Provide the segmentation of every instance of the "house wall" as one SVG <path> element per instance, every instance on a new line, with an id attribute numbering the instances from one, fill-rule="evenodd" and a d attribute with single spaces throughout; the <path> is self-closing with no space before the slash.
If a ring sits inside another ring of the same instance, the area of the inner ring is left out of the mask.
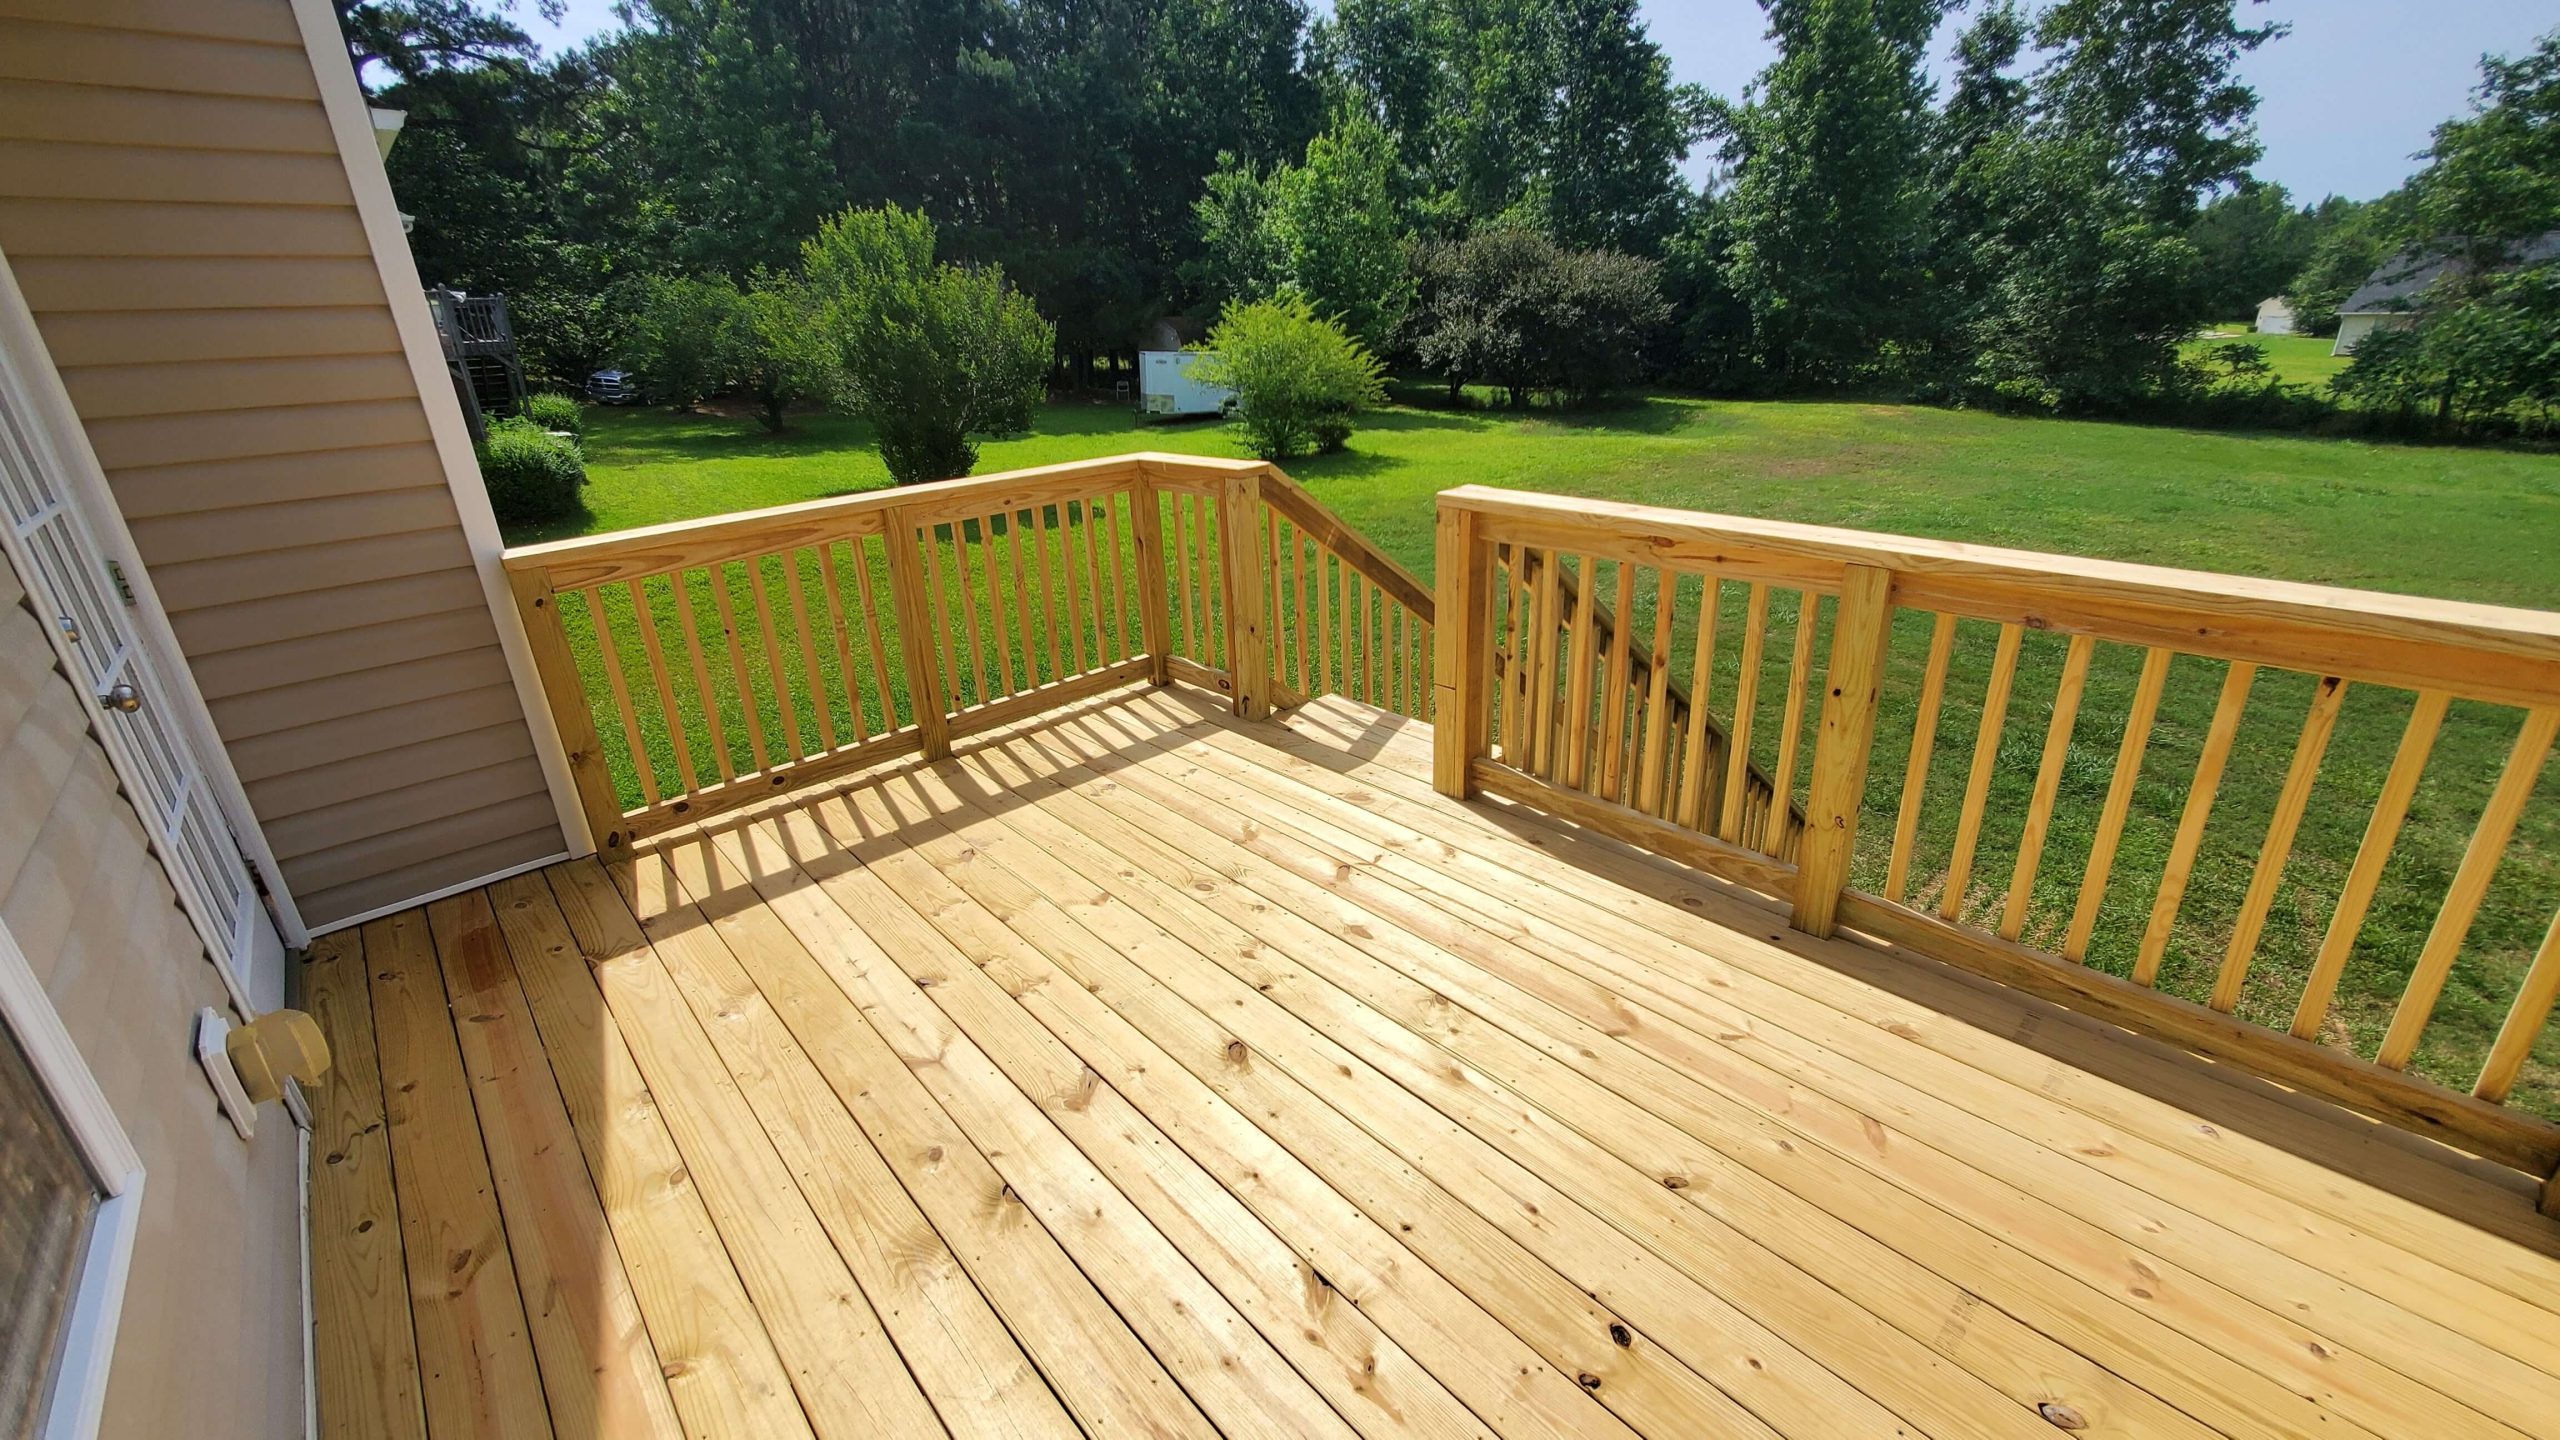
<path id="1" fill-rule="evenodd" d="M 2377 329 L 2394 329 L 2407 328 L 2413 321 L 2413 316 L 2391 313 L 2343 314 L 2332 355 L 2350 355 L 2362 339 Z"/>
<path id="2" fill-rule="evenodd" d="M 289 0 L 0 0 L 0 238 L 305 922 L 315 928 L 561 852 L 565 843 L 524 712 Z"/>
<path id="3" fill-rule="evenodd" d="M 87 707 L 62 671 L 13 568 L 0 556 L 0 920 L 21 947 L 144 1164 L 141 1218 L 109 1381 L 101 1434 L 112 1437 L 282 1437 L 302 1432 L 303 1402 L 297 1132 L 273 1111 L 253 1143 L 243 1143 L 219 1111 L 190 1046 L 195 1013 L 228 998 L 87 721 Z"/>

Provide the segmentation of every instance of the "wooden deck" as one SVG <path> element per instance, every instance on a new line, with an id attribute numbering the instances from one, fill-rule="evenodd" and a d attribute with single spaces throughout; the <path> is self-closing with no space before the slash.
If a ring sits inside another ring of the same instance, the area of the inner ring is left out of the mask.
<path id="1" fill-rule="evenodd" d="M 1571 1436 L 2560 1435 L 2560 1226 L 2536 1216 L 2527 1179 L 1863 940 L 1810 941 L 1745 893 L 1495 801 L 1459 806 L 1431 793 L 1427 729 L 1337 700 L 1253 726 L 1180 689 L 1137 692 L 657 841 L 630 862 L 555 866 L 323 940 L 304 977 L 338 1054 L 314 1144 L 313 1240 L 324 1434 L 354 1436 L 1492 1435 Z"/>

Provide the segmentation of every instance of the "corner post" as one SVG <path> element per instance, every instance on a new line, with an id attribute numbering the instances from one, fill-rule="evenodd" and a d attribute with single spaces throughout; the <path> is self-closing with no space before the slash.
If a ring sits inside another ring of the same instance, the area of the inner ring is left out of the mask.
<path id="1" fill-rule="evenodd" d="M 1169 684 L 1172 646 L 1170 606 L 1162 527 L 1162 505 L 1154 482 L 1152 462 L 1141 460 L 1128 490 L 1139 592 L 1143 643 L 1150 666 L 1149 681 L 1158 687 Z"/>
<path id="2" fill-rule="evenodd" d="M 1465 800 L 1472 792 L 1471 763 L 1489 754 L 1492 705 L 1491 619 L 1493 554 L 1479 511 L 1452 505 L 1445 495 L 1439 502 L 1436 535 L 1435 628 L 1438 632 L 1434 697 L 1434 788 L 1445 796 Z"/>
<path id="3" fill-rule="evenodd" d="M 920 734 L 922 754 L 927 761 L 947 759 L 952 752 L 948 707 L 940 660 L 943 638 L 932 624 L 919 546 L 935 543 L 929 530 L 921 534 L 910 510 L 902 506 L 884 511 L 884 550 L 892 578 L 893 601 L 910 698 Z"/>
<path id="4" fill-rule="evenodd" d="M 1272 684 L 1267 648 L 1268 638 L 1260 470 L 1233 473 L 1221 481 L 1218 494 L 1227 655 L 1234 688 L 1234 712 L 1242 719 L 1263 719 L 1269 715 Z"/>
<path id="5" fill-rule="evenodd" d="M 1846 567 L 1825 678 L 1825 692 L 1809 783 L 1805 833 L 1800 854 L 1791 926 L 1825 939 L 1835 932 L 1839 902 L 1851 860 L 1874 734 L 1891 615 L 1890 572 L 1874 565 L 1852 565 Z"/>
<path id="6" fill-rule="evenodd" d="M 628 838 L 623 829 L 621 800 L 603 756 L 581 672 L 570 647 L 547 566 L 507 570 L 506 577 L 528 644 L 547 707 L 562 744 L 591 845 L 596 851 L 612 853 Z"/>

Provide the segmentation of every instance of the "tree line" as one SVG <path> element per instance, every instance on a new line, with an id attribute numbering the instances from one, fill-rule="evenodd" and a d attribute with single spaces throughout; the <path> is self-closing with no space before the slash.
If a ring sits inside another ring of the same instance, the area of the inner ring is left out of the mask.
<path id="1" fill-rule="evenodd" d="M 2389 202 L 2302 206 L 2250 174 L 2260 154 L 2240 62 L 2284 32 L 2235 0 L 1758 0 L 1779 56 L 1738 98 L 1677 84 L 1631 0 L 1341 0 L 1321 19 L 1296 0 L 632 0 L 626 26 L 546 59 L 503 14 L 466 0 L 338 0 L 353 50 L 380 99 L 412 117 L 389 163 L 423 272 L 440 283 L 508 293 L 533 360 L 561 380 L 634 353 L 675 285 L 754 296 L 798 284 L 804 242 L 842 212 L 891 206 L 930 220 L 943 263 L 999 274 L 1051 324 L 1052 381 L 1083 384 L 1165 316 L 1211 321 L 1231 302 L 1295 297 L 1391 365 L 1514 403 L 1583 401 L 1639 378 L 1727 393 L 1846 391 L 2080 414 L 2147 413 L 2217 400 L 2296 402 L 2237 373 L 2218 386 L 2179 352 L 2204 326 L 2290 292 L 2315 316 L 2389 255 L 2425 242 L 2483 247 L 2459 325 L 2427 320 L 2428 345 L 2388 340 L 2392 387 L 2361 361 L 2367 402 L 2450 417 L 2551 411 L 2530 358 L 2552 344 L 2551 284 L 2512 277 L 2517 227 L 2560 225 L 2551 148 L 2555 36 L 2522 61 L 2491 61 L 2476 114 L 2440 129 L 2427 171 Z M 2501 349 L 2501 387 L 2471 382 L 2487 349 Z M 1933 82 L 1930 54 L 1952 44 L 1952 74 Z M 1682 176 L 1695 154 L 1713 161 L 1706 185 Z"/>

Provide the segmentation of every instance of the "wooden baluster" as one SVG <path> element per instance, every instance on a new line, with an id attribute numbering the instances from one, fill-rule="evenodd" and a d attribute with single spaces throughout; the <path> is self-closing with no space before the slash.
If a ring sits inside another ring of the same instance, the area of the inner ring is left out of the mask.
<path id="1" fill-rule="evenodd" d="M 781 557 L 788 583 L 788 591 L 807 693 L 815 712 L 823 748 L 832 752 L 838 744 L 829 694 L 824 682 L 819 652 L 814 642 L 798 551 L 785 551 Z"/>
<path id="2" fill-rule="evenodd" d="M 764 556 L 750 557 L 746 563 L 751 593 L 767 663 L 775 703 L 780 713 L 790 760 L 796 760 L 805 753 L 795 699 L 781 654 L 763 569 Z"/>
<path id="3" fill-rule="evenodd" d="M 748 732 L 751 751 L 758 771 L 769 769 L 771 765 L 761 720 L 761 702 L 752 684 L 737 620 L 726 562 L 710 566 L 708 572 L 718 618 L 722 626 L 744 723 Z"/>
<path id="4" fill-rule="evenodd" d="M 1573 789 L 1585 789 L 1590 768 L 1593 733 L 1592 692 L 1598 640 L 1594 596 L 1598 584 L 1593 557 L 1583 554 L 1574 568 L 1575 594 L 1569 617 L 1572 628 L 1565 679 L 1564 720 L 1564 784 Z"/>
<path id="5" fill-rule="evenodd" d="M 1493 552 L 1483 534 L 1481 517 L 1474 511 L 1443 509 L 1438 513 L 1435 534 L 1436 608 L 1451 627 L 1452 641 L 1440 658 L 1434 681 L 1444 722 L 1434 727 L 1434 787 L 1440 794 L 1464 800 L 1472 791 L 1472 762 L 1487 753 L 1491 721 Z"/>
<path id="6" fill-rule="evenodd" d="M 648 601 L 640 580 L 632 579 L 625 582 L 663 715 L 667 732 L 676 761 L 677 774 L 688 793 L 702 788 L 693 764 L 684 720 L 677 706 L 672 680 L 665 660 L 653 610 Z"/>
<path id="7" fill-rule="evenodd" d="M 947 712 L 964 707 L 965 702 L 961 694 L 963 675 L 941 559 L 941 547 L 932 524 L 921 527 L 916 543 L 924 556 L 931 603 L 930 661 L 940 682 L 935 690 Z"/>
<path id="8" fill-rule="evenodd" d="M 1433 634 L 1430 627 L 1423 626 L 1421 641 L 1421 662 L 1424 674 L 1437 676 L 1436 659 L 1433 647 Z M 1427 723 L 1433 722 L 1437 711 L 1436 684 L 1425 692 L 1421 718 Z"/>
<path id="9" fill-rule="evenodd" d="M 1070 518 L 1068 508 L 1062 506 L 1059 536 L 1060 561 L 1067 601 L 1067 623 L 1070 636 L 1069 648 L 1078 674 L 1092 669 L 1092 662 L 1085 625 L 1084 581 L 1077 563 L 1077 537 L 1086 522 L 1080 518 Z"/>
<path id="10" fill-rule="evenodd" d="M 1890 573 L 1878 566 L 1847 565 L 1835 610 L 1831 647 L 1825 673 L 1825 691 L 1807 790 L 1806 825 L 1796 849 L 1798 875 L 1789 924 L 1800 931 L 1828 938 L 1835 931 L 1838 905 L 1848 880 L 1872 750 L 1891 624 Z M 1782 795 L 1772 806 L 1782 833 L 1787 809 Z M 1809 595 L 1800 625 L 1810 621 L 1813 602 Z"/>
<path id="11" fill-rule="evenodd" d="M 507 578 L 553 721 L 559 732 L 582 813 L 594 845 L 601 851 L 612 852 L 623 844 L 622 808 L 597 736 L 579 667 L 568 641 L 559 603 L 547 569 L 508 569 Z"/>
<path id="12" fill-rule="evenodd" d="M 1793 782 L 1800 751 L 1806 694 L 1810 681 L 1814 640 L 1819 620 L 1820 596 L 1809 590 L 1799 592 L 1787 692 L 1782 714 L 1777 766 L 1772 779 L 1772 799 L 1761 846 L 1764 853 L 1780 857 L 1788 842 L 1788 826 L 1793 813 Z"/>
<path id="13" fill-rule="evenodd" d="M 1987 688 L 1946 886 L 1938 909 L 1943 919 L 1958 920 L 1977 852 L 2022 641 L 2022 627 L 2014 623 L 2002 625 Z"/>
<path id="14" fill-rule="evenodd" d="M 700 640 L 687 572 L 679 571 L 669 576 L 676 604 L 681 634 L 689 656 L 709 739 L 723 783 L 734 779 L 736 774 L 717 695 L 712 683 L 708 662 Z"/>
<path id="15" fill-rule="evenodd" d="M 1120 658 L 1125 661 L 1136 655 L 1130 644 L 1127 628 L 1129 597 L 1126 560 L 1123 553 L 1119 516 L 1128 499 L 1124 493 L 1110 495 L 1104 513 L 1104 536 L 1111 558 L 1113 631 Z"/>
<path id="16" fill-rule="evenodd" d="M 1500 577 L 1508 596 L 1508 616 L 1503 645 L 1504 667 L 1501 675 L 1500 708 L 1501 760 L 1511 768 L 1527 771 L 1528 765 L 1523 749 L 1528 731 L 1524 710 L 1529 692 L 1527 685 L 1531 623 L 1524 551 L 1515 546 L 1497 549 L 1497 559 L 1504 561 Z"/>
<path id="17" fill-rule="evenodd" d="M 1356 577 L 1361 629 L 1364 700 L 1384 708 L 1382 691 L 1380 630 L 1378 613 L 1382 598 L 1364 574 Z"/>
<path id="18" fill-rule="evenodd" d="M 989 683 L 965 529 L 966 521 L 956 520 L 948 523 L 952 538 L 953 561 L 951 578 L 959 598 L 959 613 L 966 636 L 973 683 L 974 704 L 986 704 L 993 698 Z M 957 668 L 956 646 L 953 665 Z"/>
<path id="19" fill-rule="evenodd" d="M 1940 613 L 1934 622 L 1931 645 L 1920 689 L 1883 898 L 1900 904 L 1908 892 L 1908 882 L 1958 618 L 1951 613 Z"/>
<path id="20" fill-rule="evenodd" d="M 1063 678 L 1069 673 L 1065 664 L 1064 629 L 1059 620 L 1061 608 L 1050 551 L 1050 541 L 1053 529 L 1047 518 L 1049 510 L 1035 506 L 1033 543 L 1040 579 L 1040 614 L 1050 659 L 1052 680 Z"/>
<path id="21" fill-rule="evenodd" d="M 1766 583 L 1756 582 L 1750 584 L 1740 653 L 1734 716 L 1728 736 L 1729 751 L 1717 835 L 1724 840 L 1738 843 L 1743 832 L 1744 808 L 1750 789 L 1750 751 L 1767 625 L 1769 597 Z"/>
<path id="22" fill-rule="evenodd" d="M 1668 570 L 1653 569 L 1654 629 L 1650 651 L 1643 748 L 1639 764 L 1641 777 L 1636 796 L 1637 808 L 1661 818 L 1669 818 L 1665 798 L 1669 756 L 1668 741 L 1672 718 L 1668 708 L 1669 650 L 1672 639 L 1677 584 Z"/>
<path id="23" fill-rule="evenodd" d="M 2139 950 L 2132 978 L 2139 984 L 2153 985 L 2165 953 L 2177 914 L 2242 716 L 2257 666 L 2246 662 L 2234 662 L 2228 671 L 2205 742 Z"/>
<path id="24" fill-rule="evenodd" d="M 1220 559 L 1227 547 L 1224 534 L 1212 534 L 1211 515 L 1216 507 L 1210 497 L 1196 493 L 1191 499 L 1195 508 L 1194 531 L 1199 544 L 1197 560 L 1204 662 L 1215 668 L 1233 669 L 1233 657 L 1225 651 L 1224 597 L 1217 579 Z"/>
<path id="25" fill-rule="evenodd" d="M 1632 681 L 1634 567 L 1621 559 L 1616 566 L 1616 596 L 1613 624 L 1607 645 L 1605 691 L 1602 697 L 1601 741 L 1597 762 L 1597 791 L 1613 801 L 1620 795 L 1626 754 L 1624 730 L 1628 720 L 1627 703 Z"/>
<path id="26" fill-rule="evenodd" d="M 947 620 L 941 605 L 937 558 L 939 547 L 929 528 L 920 530 L 909 511 L 895 507 L 884 514 L 884 554 L 887 561 L 907 680 L 924 758 L 931 762 L 950 756 L 949 695 L 944 687 Z M 929 618 L 927 583 L 932 580 Z"/>
<path id="27" fill-rule="evenodd" d="M 1184 653 L 1195 660 L 1205 661 L 1193 612 L 1194 571 L 1191 560 L 1187 497 L 1177 493 L 1172 499 L 1173 539 L 1170 566 L 1176 579 Z"/>
<path id="28" fill-rule="evenodd" d="M 1232 680 L 1235 714 L 1250 721 L 1265 718 L 1270 710 L 1269 662 L 1266 650 L 1268 621 L 1264 603 L 1265 564 L 1255 514 L 1262 509 L 1259 473 L 1247 472 L 1228 475 L 1220 486 L 1217 501 L 1225 633 L 1223 642 Z"/>
<path id="29" fill-rule="evenodd" d="M 821 582 L 827 601 L 827 611 L 833 635 L 843 690 L 849 706 L 850 723 L 855 744 L 868 740 L 869 728 L 857 675 L 857 666 L 847 626 L 847 615 L 842 602 L 841 582 L 834 556 L 834 542 L 817 546 Z M 858 535 L 852 542 L 858 553 L 862 542 Z"/>
<path id="30" fill-rule="evenodd" d="M 1031 592 L 1028 585 L 1021 534 L 1032 512 L 1009 512 L 1005 516 L 1017 633 L 1020 641 L 1025 688 L 1035 688 L 1042 683 L 1039 649 L 1039 632 L 1034 623 Z"/>
<path id="31" fill-rule="evenodd" d="M 2560 734 L 2560 707 L 2544 707 L 2528 712 L 2500 779 L 2491 795 L 2428 936 L 2376 1057 L 2377 1063 L 2394 1070 L 2404 1068 L 2414 1052 L 2539 776 L 2556 734 Z"/>
<path id="32" fill-rule="evenodd" d="M 2336 905 L 2321 948 L 2310 971 L 2291 1026 L 2291 1033 L 2302 1039 L 2317 1039 L 2336 986 L 2351 954 L 2443 722 L 2452 697 L 2445 691 L 2420 691 Z"/>
<path id="33" fill-rule="evenodd" d="M 1264 614 L 1266 618 L 1266 644 L 1270 661 L 1270 678 L 1276 685 L 1285 683 L 1287 675 L 1287 604 L 1280 561 L 1281 527 L 1277 512 L 1265 505 L 1263 509 L 1263 566 Z"/>
<path id="34" fill-rule="evenodd" d="M 1530 747 L 1534 760 L 1533 773 L 1551 782 L 1555 777 L 1557 757 L 1557 656 L 1563 617 L 1560 609 L 1561 575 L 1559 556 L 1553 550 L 1535 552 L 1537 588 L 1533 605 L 1537 629 L 1529 680 L 1532 698 Z"/>
<path id="35" fill-rule="evenodd" d="M 2560 914 L 2555 914 L 2499 1031 L 2472 1091 L 2476 1097 L 2494 1103 L 2504 1103 L 2522 1072 L 2560 994 Z"/>
<path id="36" fill-rule="evenodd" d="M 2173 651 L 2154 646 L 2147 652 L 2120 746 L 2119 754 L 2061 954 L 2076 963 L 2084 961 L 2105 894 L 2111 868 L 2127 821 L 2154 720 L 2163 694 Z"/>
<path id="37" fill-rule="evenodd" d="M 1168 595 L 1167 565 L 1162 534 L 1162 505 L 1158 493 L 1142 468 L 1140 477 L 1132 483 L 1129 500 L 1140 605 L 1139 610 L 1142 636 L 1150 661 L 1150 682 L 1159 685 L 1168 683 L 1172 645 Z"/>
<path id="38" fill-rule="evenodd" d="M 2094 654 L 2095 640 L 2088 635 L 2074 635 L 2070 641 L 2063 672 L 2051 707 L 2046 738 L 1998 933 L 2010 941 L 2020 940 L 2059 790 L 2084 689 Z"/>
<path id="39" fill-rule="evenodd" d="M 1298 619 L 1295 652 L 1297 671 L 1297 689 L 1302 696 L 1312 698 L 1321 692 L 1320 682 L 1310 682 L 1310 654 L 1321 664 L 1321 650 L 1315 636 L 1306 567 L 1306 552 L 1313 544 L 1293 526 L 1290 543 L 1292 578 Z M 1318 575 L 1323 571 L 1320 551 L 1317 562 Z"/>
<path id="40" fill-rule="evenodd" d="M 991 515 L 980 520 L 982 538 L 979 547 L 979 557 L 988 600 L 988 623 L 996 662 L 995 672 L 1006 696 L 1038 684 L 1036 675 L 1017 685 L 1010 638 L 1006 629 L 1007 608 L 999 582 L 998 548 L 993 527 L 998 517 Z"/>
<path id="41" fill-rule="evenodd" d="M 1335 562 L 1335 591 L 1334 595 L 1336 640 L 1338 651 L 1336 667 L 1336 689 L 1347 698 L 1356 698 L 1357 679 L 1353 661 L 1354 651 L 1353 637 L 1357 626 L 1357 619 L 1351 603 L 1354 581 L 1352 568 L 1348 560 L 1337 556 Z"/>
<path id="42" fill-rule="evenodd" d="M 1700 606 L 1693 637 L 1688 721 L 1682 745 L 1679 822 L 1694 830 L 1704 831 L 1710 820 L 1709 800 L 1716 773 L 1711 769 L 1710 718 L 1716 628 L 1722 583 L 1712 574 L 1701 575 Z"/>
<path id="43" fill-rule="evenodd" d="M 2337 720 L 2347 687 L 2343 677 L 2325 677 L 2319 681 L 2236 921 L 2210 1001 L 2213 1008 L 2228 1014 L 2234 1011 L 2311 792 Z"/>
<path id="44" fill-rule="evenodd" d="M 878 611 L 875 588 L 867 556 L 867 541 L 857 535 L 851 544 L 860 609 L 874 670 L 875 683 L 882 711 L 883 733 L 901 728 L 888 666 L 886 639 Z M 883 540 L 885 558 L 894 541 L 884 529 Z M 909 643 L 902 636 L 902 648 Z"/>
<path id="45" fill-rule="evenodd" d="M 601 597 L 601 587 L 590 587 L 583 592 L 596 643 L 621 722 L 624 739 L 646 802 L 654 806 L 660 799 L 660 789 L 648 749 L 643 740 L 618 654 L 619 647 L 611 629 Z"/>
<path id="46" fill-rule="evenodd" d="M 1099 562 L 1096 538 L 1097 522 L 1094 497 L 1088 497 L 1083 505 L 1083 519 L 1079 531 L 1082 549 L 1083 581 L 1090 599 L 1094 662 L 1096 666 L 1107 665 L 1111 659 L 1107 629 L 1104 620 L 1108 599 Z"/>

